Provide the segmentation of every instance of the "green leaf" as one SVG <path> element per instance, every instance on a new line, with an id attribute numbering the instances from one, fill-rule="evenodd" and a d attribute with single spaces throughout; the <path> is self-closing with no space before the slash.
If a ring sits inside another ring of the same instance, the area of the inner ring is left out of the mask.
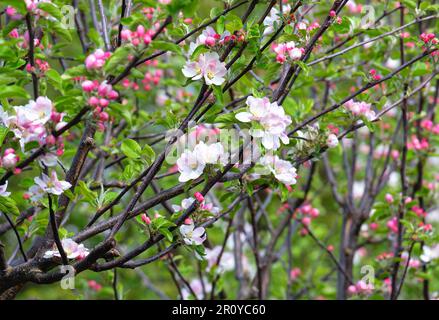
<path id="1" fill-rule="evenodd" d="M 6 214 L 11 214 L 15 216 L 18 216 L 20 213 L 18 208 L 17 207 L 16 203 L 12 198 L 8 197 L 0 196 L 0 212 L 2 212 Z"/>
<path id="2" fill-rule="evenodd" d="M 163 236 L 165 236 L 168 241 L 171 242 L 173 241 L 173 234 L 166 228 L 160 228 L 159 231 Z"/>
<path id="3" fill-rule="evenodd" d="M 106 62 L 104 69 L 106 72 L 110 73 L 115 70 L 118 66 L 122 64 L 126 61 L 130 51 L 127 47 L 121 47 L 116 50 Z"/>
<path id="4" fill-rule="evenodd" d="M 63 16 L 59 8 L 54 4 L 50 2 L 41 2 L 38 4 L 38 8 L 48 13 L 53 17 L 60 21 L 61 19 L 62 21 Z"/>
<path id="5" fill-rule="evenodd" d="M 46 75 L 49 80 L 50 80 L 54 87 L 61 91 L 62 88 L 62 79 L 59 73 L 54 69 L 51 69 L 46 72 Z"/>
<path id="6" fill-rule="evenodd" d="M 191 56 L 191 60 L 197 60 L 198 56 L 202 54 L 209 51 L 209 50 L 206 46 L 202 45 L 199 45 L 193 52 Z"/>
<path id="7" fill-rule="evenodd" d="M 155 41 L 151 42 L 150 47 L 154 49 L 168 51 L 174 52 L 178 54 L 182 54 L 182 50 L 180 46 L 174 43 L 170 42 L 154 40 Z"/>
<path id="8" fill-rule="evenodd" d="M 80 194 L 84 196 L 85 200 L 91 203 L 94 203 L 98 195 L 97 193 L 89 189 L 89 188 L 84 181 L 80 181 L 79 180 L 78 185 L 75 189 L 75 192 L 79 192 Z"/>
<path id="9" fill-rule="evenodd" d="M 124 140 L 121 146 L 121 149 L 124 154 L 129 158 L 131 158 L 135 159 L 140 157 L 142 152 L 142 150 L 139 144 L 135 141 L 131 139 L 128 139 Z"/>
<path id="10" fill-rule="evenodd" d="M 230 13 L 227 17 L 225 25 L 227 31 L 228 31 L 233 34 L 234 32 L 243 28 L 243 25 L 241 20 L 238 16 L 231 14 Z"/>
<path id="11" fill-rule="evenodd" d="M 61 23 L 55 20 L 52 26 L 53 30 L 54 31 L 65 40 L 69 42 L 72 42 L 72 37 L 70 31 Z"/>
<path id="12" fill-rule="evenodd" d="M 146 162 L 147 161 L 149 165 L 150 164 L 155 160 L 155 153 L 153 149 L 148 145 L 147 144 L 143 146 L 142 154 L 145 158 Z"/>
<path id="13" fill-rule="evenodd" d="M 0 125 L 0 145 L 2 145 L 4 140 L 7 135 L 9 131 L 9 129 L 5 127 Z"/>
<path id="14" fill-rule="evenodd" d="M 220 105 L 224 105 L 224 95 L 221 87 L 219 86 L 213 85 L 212 88 L 213 86 L 214 93 L 216 100 Z"/>
<path id="15" fill-rule="evenodd" d="M 22 98 L 29 99 L 29 95 L 26 90 L 19 86 L 14 85 L 12 86 L 0 86 L 0 99 L 5 98 Z"/>

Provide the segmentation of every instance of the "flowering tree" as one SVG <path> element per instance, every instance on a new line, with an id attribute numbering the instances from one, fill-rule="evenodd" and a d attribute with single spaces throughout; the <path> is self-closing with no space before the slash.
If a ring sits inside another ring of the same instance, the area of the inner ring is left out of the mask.
<path id="1" fill-rule="evenodd" d="M 224 0 L 220 1 L 178 0 L 2 0 L 0 6 L 0 142 L 0 297 L 81 298 L 282 299 L 434 299 L 439 289 L 438 272 L 439 245 L 434 225 L 439 219 L 437 198 L 439 183 L 437 149 L 439 130 L 435 109 L 439 97 L 437 21 L 439 6 L 432 1 L 376 1 Z M 138 287 L 139 279 L 147 290 Z"/>

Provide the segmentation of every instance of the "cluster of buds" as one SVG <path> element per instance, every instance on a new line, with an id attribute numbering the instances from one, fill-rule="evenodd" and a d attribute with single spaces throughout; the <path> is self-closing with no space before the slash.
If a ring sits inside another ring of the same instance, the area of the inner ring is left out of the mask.
<path id="1" fill-rule="evenodd" d="M 439 134 L 439 124 L 434 124 L 431 120 L 427 119 L 425 119 L 421 121 L 420 126 L 427 131 L 432 133 L 435 134 Z"/>
<path id="2" fill-rule="evenodd" d="M 384 252 L 380 254 L 376 257 L 377 262 L 378 261 L 382 261 L 386 260 L 393 259 L 394 255 L 392 252 Z"/>
<path id="3" fill-rule="evenodd" d="M 138 25 L 135 32 L 128 29 L 126 29 L 122 30 L 121 35 L 121 39 L 126 42 L 130 42 L 133 46 L 137 47 L 143 44 L 146 46 L 150 44 L 152 40 L 153 34 L 154 36 L 154 31 L 150 29 L 146 30 L 144 26 L 140 25 Z"/>
<path id="4" fill-rule="evenodd" d="M 1 167 L 8 169 L 14 168 L 17 164 L 19 160 L 20 159 L 18 155 L 16 155 L 15 150 L 12 148 L 7 148 L 4 153 L 0 160 Z"/>
<path id="5" fill-rule="evenodd" d="M 373 293 L 374 287 L 372 283 L 366 283 L 365 281 L 361 280 L 354 285 L 350 285 L 348 288 L 348 290 L 349 294 L 353 295 L 358 294 L 369 295 Z"/>
<path id="6" fill-rule="evenodd" d="M 63 137 L 61 136 L 56 137 L 53 135 L 48 135 L 45 140 L 46 144 L 49 146 L 55 146 L 56 148 L 56 152 L 55 152 L 57 156 L 62 156 L 64 153 L 64 146 L 65 148 Z M 62 128 L 65 124 L 66 123 L 61 121 L 64 114 L 54 111 L 51 116 L 52 122 L 53 120 L 56 124 L 57 122 L 56 128 Z"/>
<path id="7" fill-rule="evenodd" d="M 363 115 L 364 116 L 370 121 L 375 117 L 375 113 L 371 108 L 371 104 L 362 101 L 358 102 L 354 102 L 353 100 L 348 100 L 344 105 L 344 107 L 348 110 L 355 116 L 359 116 Z"/>
<path id="8" fill-rule="evenodd" d="M 439 41 L 436 37 L 434 33 L 423 33 L 420 35 L 420 39 L 426 44 L 435 44 L 439 43 Z"/>
<path id="9" fill-rule="evenodd" d="M 385 198 L 386 202 L 390 204 L 394 202 L 394 199 L 392 195 L 388 193 L 385 195 Z"/>
<path id="10" fill-rule="evenodd" d="M 55 137 L 55 136 L 51 134 L 46 137 L 45 141 L 48 146 L 55 146 L 56 148 L 56 152 L 55 152 L 57 156 L 62 156 L 64 153 L 64 140 L 62 136 Z M 57 112 L 56 110 L 52 110 L 50 118 L 51 120 L 55 125 L 55 130 L 59 130 L 66 125 L 66 122 L 62 121 L 65 114 L 63 113 Z"/>
<path id="11" fill-rule="evenodd" d="M 9 37 L 14 39 L 18 39 L 20 40 L 17 44 L 20 48 L 27 49 L 29 45 L 29 31 L 25 31 L 21 36 L 17 28 L 13 28 L 9 33 Z M 38 38 L 34 38 L 34 48 L 38 48 L 42 50 L 44 50 L 44 46 L 40 41 Z M 50 48 L 51 46 L 49 43 L 48 47 Z"/>
<path id="12" fill-rule="evenodd" d="M 293 61 L 299 60 L 305 52 L 305 49 L 303 48 L 296 47 L 295 43 L 292 41 L 290 42 L 278 44 L 274 44 L 272 45 L 272 49 L 276 54 L 276 61 L 282 64 L 286 61 L 287 61 L 288 58 Z"/>
<path id="13" fill-rule="evenodd" d="M 149 71 L 145 73 L 144 79 L 142 79 L 143 87 L 146 91 L 150 91 L 152 87 L 158 85 L 163 75 L 163 71 L 161 70 L 156 70 L 149 72 Z M 136 91 L 139 90 L 139 84 L 135 81 L 130 81 L 129 79 L 125 78 L 122 82 L 122 86 L 127 89 L 132 89 Z M 159 61 L 155 60 L 149 60 L 145 62 L 145 65 L 153 67 L 157 67 Z"/>
<path id="14" fill-rule="evenodd" d="M 145 213 L 144 212 L 141 216 L 141 220 L 146 224 L 144 225 L 149 225 L 151 224 L 151 220 L 149 216 Z"/>
<path id="15" fill-rule="evenodd" d="M 427 223 L 425 223 L 421 221 L 419 224 L 419 227 L 420 231 L 425 232 L 432 232 L 433 230 L 433 228 L 431 224 Z"/>
<path id="16" fill-rule="evenodd" d="M 142 11 L 145 16 L 148 20 L 152 20 L 154 18 L 155 8 L 151 7 L 146 7 L 148 8 L 143 8 Z"/>
<path id="17" fill-rule="evenodd" d="M 302 272 L 300 268 L 297 267 L 290 270 L 290 279 L 293 281 L 297 280 L 297 279 L 301 276 Z"/>
<path id="18" fill-rule="evenodd" d="M 94 53 L 90 54 L 85 60 L 85 65 L 88 70 L 99 69 L 101 69 L 104 65 L 106 60 L 111 56 L 111 52 L 105 52 L 101 49 L 97 49 Z"/>
<path id="19" fill-rule="evenodd" d="M 35 66 L 31 66 L 31 64 L 27 64 L 26 67 L 26 71 L 30 73 L 33 73 L 39 75 L 44 75 L 50 68 L 50 66 L 48 62 L 40 59 L 36 59 L 35 62 Z"/>
<path id="20" fill-rule="evenodd" d="M 416 135 L 412 135 L 410 141 L 407 142 L 407 148 L 410 150 L 417 150 L 415 151 L 427 150 L 429 147 L 429 143 L 427 139 L 425 138 L 423 138 L 419 139 Z"/>
<path id="21" fill-rule="evenodd" d="M 83 91 L 89 94 L 94 94 L 89 97 L 88 101 L 89 105 L 95 108 L 94 113 L 95 117 L 99 120 L 98 125 L 102 130 L 103 128 L 102 122 L 108 121 L 109 117 L 108 113 L 103 110 L 109 105 L 110 101 L 116 100 L 119 96 L 118 91 L 113 90 L 112 86 L 105 81 L 101 83 L 97 81 L 86 80 L 81 83 Z"/>
<path id="22" fill-rule="evenodd" d="M 393 217 L 387 221 L 387 228 L 393 233 L 398 233 L 398 219 L 395 217 Z"/>
<path id="23" fill-rule="evenodd" d="M 417 216 L 423 218 L 421 217 L 426 217 L 426 215 L 427 213 L 420 207 L 416 205 L 411 208 L 411 209 Z"/>
<path id="24" fill-rule="evenodd" d="M 408 266 L 411 268 L 417 269 L 418 268 L 421 266 L 421 261 L 418 259 L 410 258 L 410 259 L 408 262 Z M 407 260 L 408 260 L 410 255 L 409 254 L 407 251 L 405 251 L 401 253 L 401 258 L 404 262 L 404 264 L 407 264 Z"/>
<path id="25" fill-rule="evenodd" d="M 316 21 L 315 21 L 310 24 L 308 26 L 306 29 L 309 33 L 310 32 L 319 28 L 320 28 L 320 24 Z"/>
<path id="26" fill-rule="evenodd" d="M 94 280 L 89 280 L 88 283 L 88 287 L 93 290 L 97 292 L 98 292 L 102 289 L 102 285 L 98 283 Z"/>
<path id="27" fill-rule="evenodd" d="M 382 76 L 378 74 L 376 70 L 375 69 L 371 69 L 369 72 L 369 74 L 374 81 L 378 81 L 381 80 Z"/>
<path id="28" fill-rule="evenodd" d="M 149 71 L 145 73 L 144 79 L 142 79 L 143 88 L 147 91 L 150 91 L 152 87 L 153 86 L 157 86 L 159 83 L 163 75 L 163 71 L 159 69 L 153 72 L 149 72 Z"/>
<path id="29" fill-rule="evenodd" d="M 299 219 L 304 226 L 309 227 L 313 219 L 317 218 L 320 214 L 319 210 L 318 209 L 313 207 L 309 204 L 305 204 L 303 205 L 297 209 L 292 218 Z M 304 236 L 308 234 L 308 232 L 307 228 L 302 228 L 300 232 L 301 235 Z"/>
<path id="30" fill-rule="evenodd" d="M 336 15 L 338 14 L 333 10 L 331 10 L 329 14 L 330 17 L 334 19 L 336 20 L 334 21 L 338 24 L 341 24 L 342 22 L 342 18 Z"/>
<path id="31" fill-rule="evenodd" d="M 15 8 L 11 6 L 7 6 L 5 10 L 6 15 L 12 20 L 17 20 L 22 19 L 22 15 L 19 14 Z"/>

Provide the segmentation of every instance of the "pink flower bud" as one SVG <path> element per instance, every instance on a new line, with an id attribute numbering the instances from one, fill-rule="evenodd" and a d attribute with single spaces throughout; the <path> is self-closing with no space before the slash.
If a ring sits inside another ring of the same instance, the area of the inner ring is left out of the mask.
<path id="1" fill-rule="evenodd" d="M 348 288 L 348 290 L 349 294 L 353 295 L 357 293 L 357 289 L 356 286 L 352 285 L 351 284 Z"/>
<path id="2" fill-rule="evenodd" d="M 55 112 L 57 111 L 52 111 L 51 115 L 50 117 L 53 122 L 58 123 L 60 121 L 61 121 L 62 116 L 61 113 Z"/>
<path id="3" fill-rule="evenodd" d="M 373 222 L 371 224 L 370 222 L 369 228 L 373 231 L 377 229 L 379 225 L 377 224 L 379 223 Z"/>
<path id="4" fill-rule="evenodd" d="M 106 122 L 104 121 L 108 121 L 109 117 L 108 113 L 104 112 L 101 112 L 99 115 L 100 120 Z"/>
<path id="5" fill-rule="evenodd" d="M 184 221 L 185 224 L 189 225 L 193 223 L 191 218 L 186 218 Z"/>
<path id="6" fill-rule="evenodd" d="M 313 218 L 317 218 L 319 215 L 319 210 L 317 208 L 313 208 L 310 212 L 311 217 Z"/>
<path id="7" fill-rule="evenodd" d="M 99 99 L 99 104 L 100 106 L 105 108 L 106 107 L 109 105 L 109 101 L 107 99 L 103 98 Z"/>
<path id="8" fill-rule="evenodd" d="M 52 135 L 50 135 L 46 137 L 46 144 L 49 144 L 47 145 L 52 146 L 56 144 L 56 138 Z"/>
<path id="9" fill-rule="evenodd" d="M 88 80 L 84 81 L 83 81 L 81 85 L 83 90 L 86 92 L 90 92 L 94 90 L 95 88 L 94 83 L 92 81 Z"/>
<path id="10" fill-rule="evenodd" d="M 150 225 L 151 224 L 151 220 L 146 214 L 142 214 L 141 216 L 141 220 L 147 225 Z"/>
<path id="11" fill-rule="evenodd" d="M 95 106 L 99 104 L 99 99 L 96 97 L 90 97 L 88 101 L 88 102 L 91 106 Z"/>
<path id="12" fill-rule="evenodd" d="M 152 39 L 150 35 L 146 34 L 143 38 L 144 43 L 145 45 L 149 45 L 151 43 Z"/>
<path id="13" fill-rule="evenodd" d="M 393 203 L 394 200 L 392 195 L 388 193 L 385 195 L 385 198 L 386 202 L 391 203 Z"/>
<path id="14" fill-rule="evenodd" d="M 108 93 L 108 97 L 110 100 L 114 100 L 118 98 L 119 96 L 120 95 L 116 92 L 118 91 L 112 90 Z"/>
<path id="15" fill-rule="evenodd" d="M 15 150 L 12 148 L 7 148 L 4 153 L 4 156 L 11 154 L 15 154 Z"/>
<path id="16" fill-rule="evenodd" d="M 336 12 L 333 10 L 331 10 L 329 14 L 331 18 L 332 17 L 335 17 L 336 16 Z"/>
<path id="17" fill-rule="evenodd" d="M 304 217 L 303 219 L 302 217 L 302 222 L 305 226 L 309 226 L 311 223 L 311 218 L 309 217 Z"/>
<path id="18" fill-rule="evenodd" d="M 131 31 L 127 29 L 125 29 L 121 31 L 121 39 L 126 41 L 130 39 L 131 37 Z"/>
<path id="19" fill-rule="evenodd" d="M 197 201 L 201 203 L 204 201 L 204 197 L 200 192 L 196 192 L 194 195 Z"/>

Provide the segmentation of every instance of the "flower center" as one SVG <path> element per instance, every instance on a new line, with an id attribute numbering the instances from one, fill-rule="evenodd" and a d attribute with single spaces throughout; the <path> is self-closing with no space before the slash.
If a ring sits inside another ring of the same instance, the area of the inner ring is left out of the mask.
<path id="1" fill-rule="evenodd" d="M 213 79 L 215 75 L 212 71 L 208 71 L 207 74 L 207 75 L 209 79 Z"/>

